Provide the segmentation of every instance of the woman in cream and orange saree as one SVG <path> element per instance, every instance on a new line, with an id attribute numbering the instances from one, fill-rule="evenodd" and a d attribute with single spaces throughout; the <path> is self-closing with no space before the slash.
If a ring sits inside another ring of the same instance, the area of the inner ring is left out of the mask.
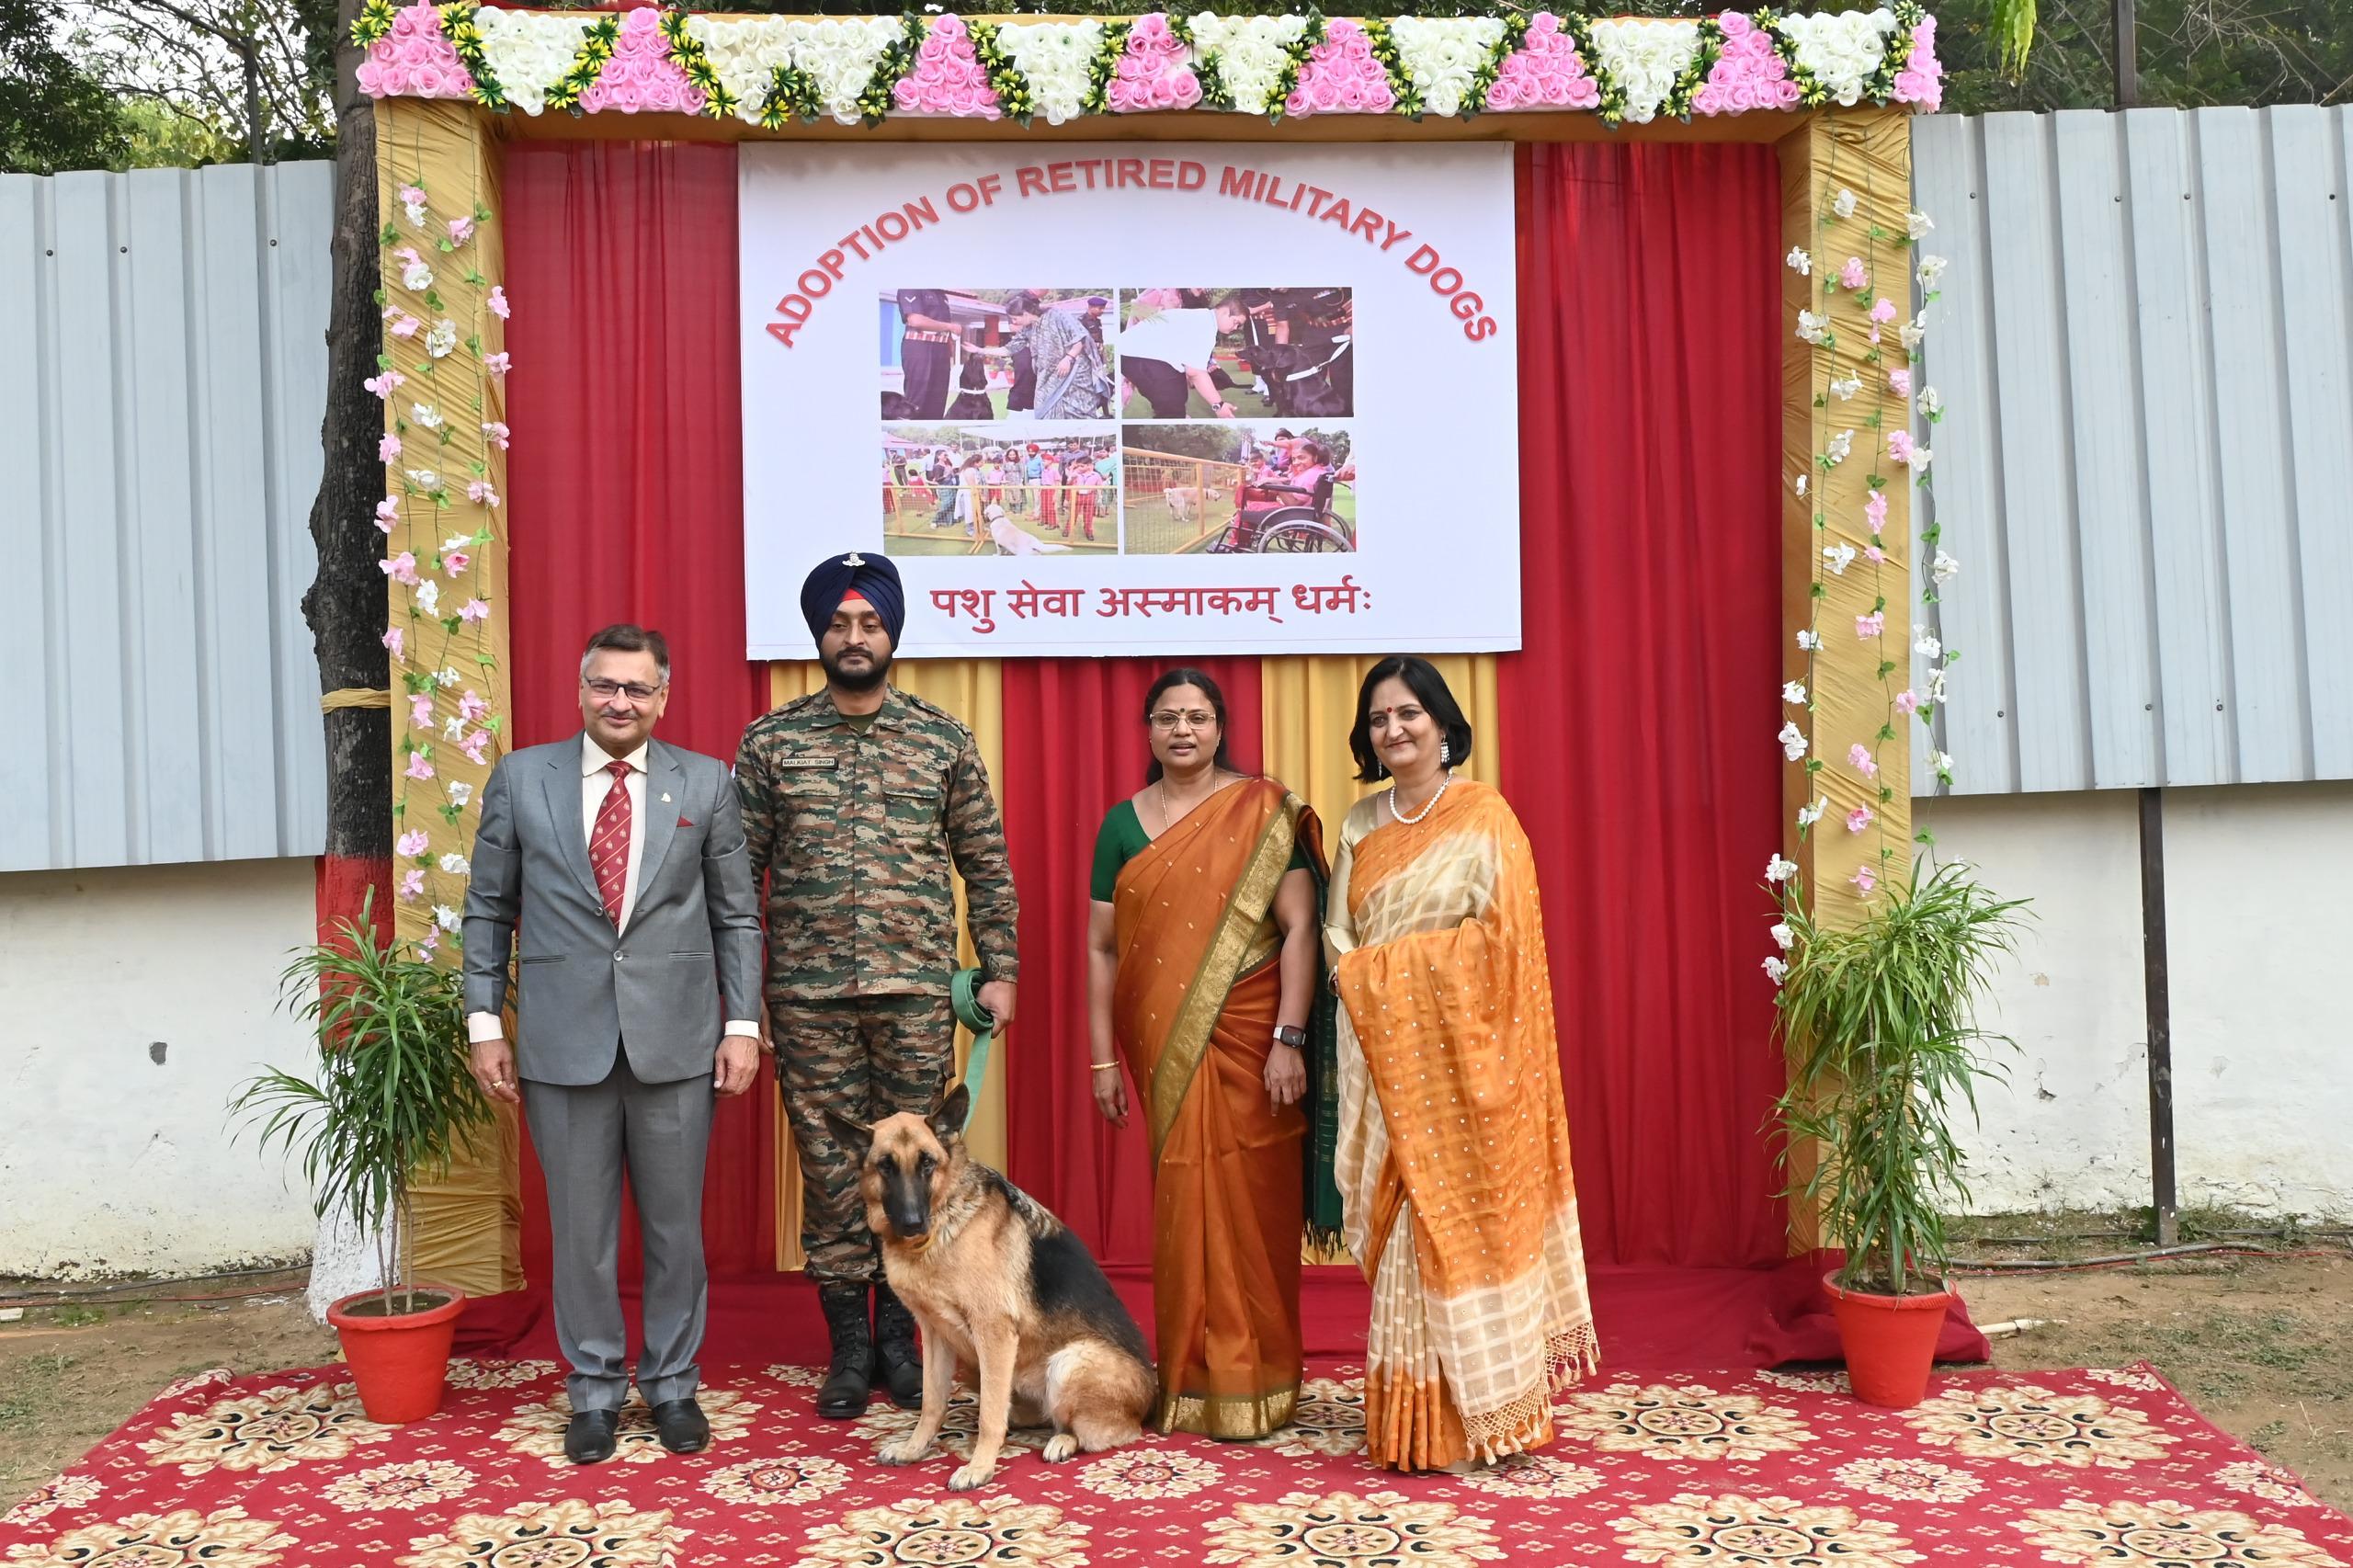
<path id="1" fill-rule="evenodd" d="M 1095 1097 L 1107 1119 L 1125 1126 L 1129 1109 L 1121 1065 L 1133 1079 L 1148 1127 L 1154 1175 L 1154 1294 L 1161 1390 L 1155 1426 L 1233 1440 L 1266 1437 L 1290 1419 L 1302 1374 L 1299 1290 L 1303 1222 L 1303 1156 L 1314 1147 L 1301 1102 L 1308 1091 L 1319 965 L 1317 889 L 1324 870 L 1316 816 L 1275 780 L 1236 773 L 1225 761 L 1223 700 L 1211 678 L 1197 671 L 1173 670 L 1154 684 L 1144 708 L 1154 760 L 1146 789 L 1110 810 L 1097 836 L 1090 928 L 1090 1020 Z"/>
<path id="2" fill-rule="evenodd" d="M 1532 860 L 1518 820 L 1495 789 L 1451 774 L 1471 751 L 1472 733 L 1438 672 L 1423 659 L 1392 657 L 1377 664 L 1363 686 L 1351 742 L 1364 781 L 1392 780 L 1350 811 L 1340 831 L 1327 902 L 1325 937 L 1340 1001 L 1336 1171 L 1347 1243 L 1373 1289 L 1365 1383 L 1369 1457 L 1396 1470 L 1464 1469 L 1550 1442 L 1552 1395 L 1596 1367 L 1598 1357 L 1585 1278 L 1546 955 Z"/>

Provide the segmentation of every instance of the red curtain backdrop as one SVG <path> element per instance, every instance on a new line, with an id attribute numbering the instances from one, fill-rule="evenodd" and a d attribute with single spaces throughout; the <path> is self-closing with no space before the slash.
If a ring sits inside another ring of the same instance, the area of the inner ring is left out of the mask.
<path id="1" fill-rule="evenodd" d="M 1523 651 L 1502 661 L 1504 788 L 1529 829 L 1541 869 L 1588 1253 L 1607 1354 L 1620 1367 L 1720 1366 L 1836 1354 L 1810 1259 L 1781 1267 L 1784 1213 L 1761 1127 L 1783 1072 L 1770 1035 L 1760 869 L 1779 842 L 1779 370 L 1778 171 L 1766 148 L 1611 145 L 1522 148 L 1518 156 Z M 523 142 L 506 159 L 514 579 L 511 628 L 517 744 L 574 733 L 578 649 L 597 625 L 635 619 L 670 635 L 676 686 L 660 733 L 673 744 L 726 757 L 767 700 L 766 672 L 745 659 L 733 149 L 719 145 Z M 1140 1287 L 1151 1256 L 1148 1171 L 1141 1122 L 1116 1135 L 1096 1115 L 1087 1081 L 1084 941 L 1091 844 L 1102 812 L 1142 779 L 1142 694 L 1165 660 L 1051 660 L 1006 662 L 1002 798 L 1022 908 L 1022 1013 L 1005 1045 L 1010 1175 L 1062 1215 L 1115 1273 Z M 705 1229 L 715 1278 L 772 1273 L 777 1099 L 769 1083 L 722 1108 L 711 1147 Z M 710 1353 L 806 1358 L 823 1344 L 803 1292 L 716 1293 Z M 1365 1319 L 1352 1269 L 1311 1269 L 1310 1347 L 1359 1345 Z M 1202 660 L 1228 694 L 1236 762 L 1255 767 L 1261 717 L 1256 660 Z M 543 1292 L 548 1252 L 541 1176 L 526 1158 L 524 1267 Z M 1940 1351 L 1983 1358 L 1984 1342 L 1957 1318 Z"/>
<path id="2" fill-rule="evenodd" d="M 1110 1268 L 1148 1266 L 1152 1256 L 1152 1198 L 1146 1122 L 1131 1098 L 1130 1123 L 1123 1132 L 1104 1122 L 1092 1098 L 1086 988 L 1089 881 L 1096 831 L 1108 807 L 1141 788 L 1150 756 L 1142 721 L 1144 696 L 1161 670 L 1184 662 L 1215 679 L 1227 699 L 1229 747 L 1235 767 L 1257 768 L 1262 730 L 1258 659 L 1191 660 L 1068 659 L 1006 661 L 1004 669 L 1005 752 L 1000 792 L 1021 909 L 1020 945 L 1024 966 L 1018 1018 L 1006 1049 L 1008 1176 L 1053 1210 Z"/>
<path id="3" fill-rule="evenodd" d="M 629 619 L 664 631 L 671 647 L 673 692 L 657 733 L 665 742 L 733 761 L 743 727 L 767 706 L 766 668 L 745 660 L 740 396 L 736 346 L 736 161 L 730 145 L 598 143 L 519 143 L 508 151 L 504 179 L 508 292 L 516 304 L 508 327 L 512 575 L 511 654 L 516 745 L 555 740 L 578 731 L 577 664 L 585 637 L 604 624 Z M 775 1089 L 766 1074 L 753 1092 L 721 1106 L 710 1145 L 705 1209 L 709 1267 L 716 1276 L 773 1269 Z M 537 1286 L 548 1278 L 544 1188 L 535 1163 L 523 1170 L 525 1270 Z M 623 1268 L 633 1277 L 637 1257 L 634 1222 L 624 1225 Z"/>
<path id="4" fill-rule="evenodd" d="M 1760 872 L 1781 841 L 1778 750 L 1779 378 L 1779 175 L 1770 147 L 1594 144 L 1521 147 L 1518 164 L 1523 651 L 1500 662 L 1505 790 L 1529 830 L 1541 877 L 1586 1244 L 1590 1258 L 1632 1264 L 1734 1265 L 1780 1258 L 1786 1213 L 1761 1127 L 1783 1080 L 1768 981 L 1759 970 L 1770 910 Z"/>

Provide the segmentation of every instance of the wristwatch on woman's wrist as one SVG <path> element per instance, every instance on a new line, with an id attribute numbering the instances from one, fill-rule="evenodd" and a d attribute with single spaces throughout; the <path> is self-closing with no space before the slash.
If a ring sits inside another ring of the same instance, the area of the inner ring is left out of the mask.
<path id="1" fill-rule="evenodd" d="M 1272 1034 L 1276 1043 L 1302 1050 L 1309 1041 L 1305 1029 L 1290 1027 L 1278 1027 Z"/>

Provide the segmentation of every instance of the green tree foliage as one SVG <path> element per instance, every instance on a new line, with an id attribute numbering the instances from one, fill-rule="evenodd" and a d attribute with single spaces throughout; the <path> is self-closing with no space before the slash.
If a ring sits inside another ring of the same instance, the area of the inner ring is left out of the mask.
<path id="1" fill-rule="evenodd" d="M 62 48 L 53 29 L 54 8 L 43 0 L 0 0 L 0 172 L 47 174 L 71 169 L 117 166 L 129 151 L 130 138 L 113 101 L 97 79 Z"/>
<path id="2" fill-rule="evenodd" d="M 2343 104 L 2353 97 L 2353 6 L 2343 0 L 2138 0 L 2137 62 L 2140 105 L 2188 108 L 2228 104 L 2257 106 L 2282 103 Z M 2112 0 L 2041 0 L 2032 51 L 2016 80 L 1999 67 L 1991 0 L 1937 0 L 1938 52 L 1949 71 L 1946 112 L 2105 108 L 2113 104 L 2115 48 Z"/>

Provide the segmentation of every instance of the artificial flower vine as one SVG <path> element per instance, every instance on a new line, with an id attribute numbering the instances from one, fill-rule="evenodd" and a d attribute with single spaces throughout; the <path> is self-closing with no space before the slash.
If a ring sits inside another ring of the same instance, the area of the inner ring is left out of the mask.
<path id="1" fill-rule="evenodd" d="M 494 518 L 502 505 L 490 456 L 508 449 L 511 437 L 496 389 L 509 364 L 506 351 L 490 346 L 490 334 L 512 313 L 502 286 L 492 285 L 473 259 L 482 229 L 495 218 L 474 193 L 457 211 L 437 207 L 421 168 L 396 177 L 389 216 L 379 233 L 383 282 L 376 293 L 389 344 L 364 386 L 387 407 L 379 455 L 388 467 L 387 491 L 372 519 L 388 542 L 381 565 L 396 602 L 381 639 L 406 720 L 401 724 L 394 806 L 395 900 L 427 923 L 417 950 L 426 959 L 460 941 L 467 857 L 458 849 L 432 850 L 433 834 L 418 819 L 434 816 L 459 831 L 476 798 L 473 780 L 451 776 L 456 766 L 487 770 L 503 746 L 506 721 L 484 694 L 498 665 L 488 632 L 494 608 L 482 589 L 479 561 L 498 538 Z M 391 352 L 395 344 L 415 344 L 421 352 Z"/>
<path id="2" fill-rule="evenodd" d="M 1853 619 L 1859 640 L 1882 640 L 1889 605 L 1882 540 L 1893 482 L 1927 490 L 1932 450 L 1912 434 L 1915 416 L 1930 426 L 1941 419 L 1942 399 L 1919 378 L 1925 370 L 1926 312 L 1947 263 L 1918 249 L 1934 224 L 1926 213 L 1908 210 L 1902 233 L 1868 222 L 1854 245 L 1831 244 L 1876 194 L 1867 159 L 1861 197 L 1839 178 L 1836 129 L 1831 159 L 1815 202 L 1813 248 L 1792 247 L 1784 265 L 1808 279 L 1813 308 L 1801 308 L 1794 334 L 1823 353 L 1823 383 L 1813 398 L 1818 445 L 1808 468 L 1790 481 L 1797 494 L 1808 501 L 1814 537 L 1807 626 L 1795 634 L 1804 660 L 1803 677 L 1782 683 L 1782 701 L 1799 711 L 1777 734 L 1786 760 L 1802 767 L 1808 786 L 1794 825 L 1800 842 L 1807 841 L 1828 811 L 1829 798 L 1814 783 L 1827 765 L 1851 769 L 1872 797 L 1836 819 L 1848 834 L 1878 834 L 1877 854 L 1849 878 L 1859 898 L 1870 898 L 1889 874 L 1899 847 L 1890 842 L 1886 812 L 1894 794 L 1880 766 L 1881 745 L 1904 743 L 1904 720 L 1932 727 L 1946 697 L 1948 667 L 1958 655 L 1924 627 L 1911 648 L 1927 662 L 1925 682 L 1913 684 L 1905 653 L 1880 653 L 1875 672 L 1885 696 L 1882 722 L 1868 742 L 1855 741 L 1835 764 L 1821 756 L 1813 725 L 1819 701 L 1816 670 L 1825 634 L 1821 616 L 1830 580 L 1866 562 L 1871 574 L 1872 608 Z M 1829 477 L 1857 454 L 1857 429 L 1871 439 L 1861 517 L 1869 543 L 1829 542 Z M 1779 950 L 1762 960 L 1776 986 L 1785 978 L 1793 929 L 1789 912 L 1804 899 L 1797 864 L 1775 853 L 1765 872 L 1779 914 L 1769 932 Z M 1922 524 L 1919 603 L 1931 608 L 1960 564 L 1939 548 L 1940 528 Z M 1861 322 L 1862 343 L 1841 346 L 1833 306 L 1841 298 Z M 1900 281 L 1892 292 L 1919 302 L 1907 319 L 1884 287 L 1882 249 L 1893 257 Z M 1831 431 L 1832 415 L 1859 400 L 1868 411 L 1853 427 Z M 1952 782 L 1952 758 L 1932 748 L 1928 761 L 1941 783 Z"/>
<path id="3" fill-rule="evenodd" d="M 1814 15 L 1762 10 L 1699 18 L 1599 18 L 1548 12 L 1361 20 L 1307 13 L 1248 16 L 1154 13 L 1127 21 L 1035 21 L 913 12 L 895 17 L 727 16 L 665 10 L 647 19 L 478 7 L 472 0 L 394 7 L 389 0 L 369 0 L 351 33 L 367 55 L 360 85 L 373 96 L 470 97 L 494 109 L 699 113 L 778 128 L 794 119 L 875 124 L 894 114 L 1065 121 L 1095 114 L 1212 108 L 1281 118 L 1333 112 L 1472 117 L 1483 112 L 1548 108 L 1597 112 L 1608 125 L 1861 102 L 1936 108 L 1942 92 L 1932 20 L 1911 0 L 1870 11 Z"/>

